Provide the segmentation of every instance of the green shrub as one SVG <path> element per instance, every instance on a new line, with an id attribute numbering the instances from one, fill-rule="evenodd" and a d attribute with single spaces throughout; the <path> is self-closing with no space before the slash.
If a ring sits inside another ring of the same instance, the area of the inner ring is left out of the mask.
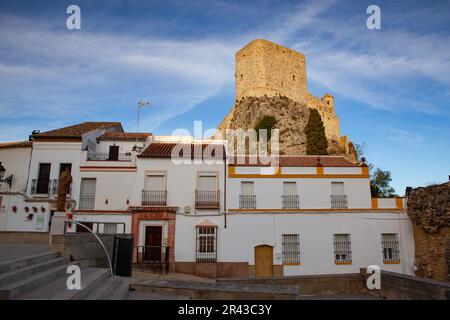
<path id="1" fill-rule="evenodd" d="M 307 155 L 326 155 L 328 154 L 327 150 L 328 144 L 325 133 L 325 129 L 321 117 L 319 113 L 316 109 L 310 109 L 310 114 L 307 126 L 306 125 L 305 132 L 307 140 L 307 152 L 306 150 Z"/>
<path id="2" fill-rule="evenodd" d="M 272 116 L 268 116 L 266 115 L 258 122 L 254 128 L 257 134 L 258 139 L 259 141 L 259 130 L 262 129 L 266 129 L 267 131 L 267 137 L 269 141 L 271 137 L 271 129 L 275 129 L 275 124 L 276 126 L 277 120 Z"/>

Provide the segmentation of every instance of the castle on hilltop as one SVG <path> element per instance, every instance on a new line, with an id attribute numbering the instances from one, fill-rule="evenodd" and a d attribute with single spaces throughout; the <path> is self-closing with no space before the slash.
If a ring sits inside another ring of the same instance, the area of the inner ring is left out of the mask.
<path id="1" fill-rule="evenodd" d="M 352 154 L 353 146 L 348 140 L 347 136 L 340 137 L 339 119 L 335 112 L 334 97 L 327 92 L 321 99 L 308 92 L 307 84 L 305 56 L 301 53 L 263 39 L 257 39 L 252 41 L 237 52 L 235 58 L 236 104 L 230 113 L 219 126 L 219 131 L 233 127 L 232 121 L 243 123 L 235 118 L 243 114 L 235 110 L 238 103 L 246 98 L 265 97 L 285 97 L 302 106 L 318 111 L 323 121 L 326 137 L 328 141 L 330 153 Z M 251 116 L 245 115 L 247 119 L 247 129 L 251 127 L 261 113 L 257 110 Z M 286 143 L 287 154 L 294 152 L 302 154 L 302 148 L 290 148 Z M 284 121 L 282 112 L 278 113 L 274 110 L 267 111 L 277 118 L 281 117 Z M 294 137 L 291 136 L 292 144 L 296 144 Z"/>

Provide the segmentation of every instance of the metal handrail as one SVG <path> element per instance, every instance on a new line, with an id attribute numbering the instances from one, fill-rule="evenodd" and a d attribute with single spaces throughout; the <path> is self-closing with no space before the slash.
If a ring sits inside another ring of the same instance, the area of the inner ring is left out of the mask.
<path id="1" fill-rule="evenodd" d="M 102 247 L 107 257 L 108 262 L 110 271 L 110 276 L 113 277 L 114 275 L 113 271 L 112 262 L 109 254 L 105 246 L 99 237 L 89 228 L 83 224 L 79 222 L 71 220 L 64 220 L 65 225 L 69 223 L 73 223 L 77 225 L 79 225 L 84 228 L 88 231 L 95 237 Z"/>

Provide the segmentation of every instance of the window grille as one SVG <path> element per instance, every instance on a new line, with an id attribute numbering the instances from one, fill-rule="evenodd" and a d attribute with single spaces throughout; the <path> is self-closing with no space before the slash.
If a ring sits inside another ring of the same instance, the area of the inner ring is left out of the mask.
<path id="1" fill-rule="evenodd" d="M 93 210 L 94 209 L 95 201 L 96 181 L 95 177 L 94 179 L 90 178 L 82 178 L 81 182 L 80 191 L 80 198 L 79 209 L 89 210 Z"/>
<path id="2" fill-rule="evenodd" d="M 282 237 L 282 254 L 283 264 L 296 264 L 300 263 L 300 246 L 299 235 L 297 234 L 283 234 Z"/>
<path id="3" fill-rule="evenodd" d="M 350 263 L 352 262 L 351 251 L 351 245 L 350 234 L 334 234 L 334 248 L 335 262 L 336 264 L 345 263 Z"/>
<path id="4" fill-rule="evenodd" d="M 196 262 L 217 262 L 217 226 L 196 226 L 197 233 L 196 246 Z"/>
<path id="5" fill-rule="evenodd" d="M 383 261 L 386 262 L 399 262 L 400 260 L 399 247 L 398 238 L 398 234 L 394 233 L 383 233 L 382 236 L 382 247 Z"/>

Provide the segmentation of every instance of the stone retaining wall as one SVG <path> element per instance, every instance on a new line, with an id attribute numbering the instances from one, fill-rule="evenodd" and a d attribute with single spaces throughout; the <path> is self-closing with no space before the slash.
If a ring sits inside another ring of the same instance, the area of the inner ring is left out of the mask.
<path id="1" fill-rule="evenodd" d="M 49 233 L 45 232 L 20 232 L 0 231 L 0 243 L 34 243 L 49 244 Z"/>

